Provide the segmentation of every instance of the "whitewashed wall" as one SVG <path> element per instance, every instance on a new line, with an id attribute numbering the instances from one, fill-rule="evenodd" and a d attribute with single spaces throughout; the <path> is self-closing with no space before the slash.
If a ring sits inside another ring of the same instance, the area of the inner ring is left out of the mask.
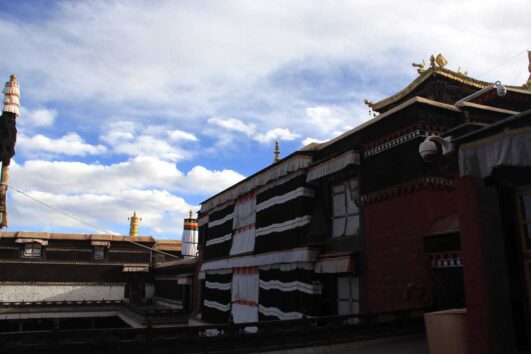
<path id="1" fill-rule="evenodd" d="M 124 297 L 124 292 L 125 284 L 114 284 L 110 285 L 0 285 L 0 302 L 59 301 L 65 300 L 70 301 L 80 301 L 85 300 L 89 301 L 100 300 L 122 300 Z"/>

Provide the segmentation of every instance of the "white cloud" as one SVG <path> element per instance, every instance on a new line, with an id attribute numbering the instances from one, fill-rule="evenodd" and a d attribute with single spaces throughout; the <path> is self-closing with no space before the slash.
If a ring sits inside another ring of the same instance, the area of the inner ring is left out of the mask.
<path id="1" fill-rule="evenodd" d="M 277 128 L 270 130 L 265 133 L 261 134 L 257 134 L 254 139 L 262 143 L 268 143 L 274 140 L 284 140 L 289 141 L 297 139 L 300 135 L 292 132 L 288 129 L 282 128 Z"/>
<path id="2" fill-rule="evenodd" d="M 208 119 L 208 123 L 216 125 L 230 131 L 233 131 L 243 133 L 250 137 L 254 135 L 257 127 L 253 124 L 248 124 L 240 120 L 232 118 L 225 118 L 216 117 Z"/>
<path id="3" fill-rule="evenodd" d="M 225 169 L 220 171 L 214 170 L 209 170 L 202 166 L 196 166 L 187 173 L 187 180 L 188 190 L 191 192 L 203 192 L 215 190 L 220 191 L 238 182 L 243 179 L 243 176 L 234 171 Z"/>
<path id="4" fill-rule="evenodd" d="M 84 221 L 84 223 L 36 203 L 32 199 L 11 191 L 10 218 L 11 228 L 26 227 L 37 227 L 41 230 L 54 231 L 58 228 L 64 228 L 78 230 L 78 232 L 93 233 L 101 232 L 127 234 L 128 224 L 127 219 L 135 209 L 142 218 L 139 233 L 143 235 L 150 235 L 160 238 L 180 239 L 182 232 L 182 220 L 186 217 L 188 210 L 197 210 L 198 206 L 188 204 L 185 200 L 166 191 L 154 190 L 121 190 L 113 195 L 105 195 L 88 193 L 72 195 L 58 194 L 31 190 L 27 192 L 30 196 Z"/>
<path id="5" fill-rule="evenodd" d="M 173 162 L 187 158 L 192 158 L 192 154 L 190 149 L 184 149 L 180 147 L 178 143 L 187 142 L 195 142 L 199 140 L 192 134 L 177 130 L 168 130 L 167 126 L 151 125 L 147 126 L 129 121 L 118 121 L 110 124 L 105 128 L 105 132 L 100 135 L 100 139 L 110 145 L 113 153 L 135 157 L 140 156 L 148 156 L 156 158 L 168 160 Z M 169 140 L 173 140 L 174 144 L 170 144 Z"/>
<path id="6" fill-rule="evenodd" d="M 345 121 L 347 116 L 347 112 L 343 112 L 339 113 L 335 112 L 331 107 L 324 106 L 306 107 L 306 113 L 309 118 L 309 123 L 315 125 L 319 132 L 323 132 L 325 135 L 330 132 L 345 124 Z"/>
<path id="7" fill-rule="evenodd" d="M 317 139 L 309 137 L 308 137 L 304 139 L 303 138 L 302 145 L 305 146 L 312 143 L 317 143 L 319 144 L 325 142 L 330 139 L 326 139 L 320 140 L 322 139 Z"/>
<path id="8" fill-rule="evenodd" d="M 526 16 L 531 10 L 531 3 L 525 0 L 487 1 L 404 2 L 392 11 L 382 11 L 390 2 L 341 1 L 326 5 L 305 1 L 253 1 L 244 3 L 229 0 L 222 3 L 158 1 L 111 2 L 103 1 L 77 2 L 56 2 L 53 7 L 42 6 L 47 16 L 35 22 L 6 15 L 0 21 L 0 46 L 12 49 L 9 56 L 0 56 L 0 72 L 16 71 L 21 81 L 23 98 L 43 104 L 57 101 L 88 107 L 87 111 L 71 118 L 86 123 L 87 114 L 97 125 L 113 114 L 126 117 L 133 116 L 145 123 L 157 119 L 174 122 L 184 131 L 198 131 L 210 116 L 229 116 L 246 123 L 240 128 L 248 135 L 253 124 L 263 132 L 280 127 L 308 136 L 315 127 L 306 121 L 305 108 L 323 105 L 323 95 L 331 98 L 333 104 L 345 106 L 366 98 L 377 100 L 398 90 L 417 75 L 410 64 L 442 51 L 449 61 L 449 68 L 465 67 L 473 77 L 486 72 L 521 51 L 517 58 L 480 78 L 486 80 L 520 84 L 527 79 L 527 58 L 523 50 L 529 47 L 530 30 Z M 351 70 L 357 77 L 345 76 L 343 69 Z"/>
<path id="9" fill-rule="evenodd" d="M 193 134 L 179 130 L 173 130 L 168 132 L 168 135 L 172 140 L 177 141 L 198 141 L 197 137 Z"/>
<path id="10" fill-rule="evenodd" d="M 21 107 L 21 118 L 18 123 L 22 123 L 24 126 L 33 127 L 48 127 L 53 125 L 56 117 L 57 117 L 57 111 L 52 109 L 43 108 L 39 108 L 34 110 L 24 109 L 24 107 Z"/>
<path id="11" fill-rule="evenodd" d="M 107 151 L 106 147 L 102 145 L 92 145 L 87 143 L 77 134 L 72 132 L 56 139 L 50 138 L 40 134 L 30 137 L 20 133 L 17 139 L 17 146 L 20 150 L 22 154 L 31 156 L 48 155 L 59 155 L 76 156 L 99 155 Z"/>
<path id="12" fill-rule="evenodd" d="M 44 202 L 101 227 L 125 232 L 126 219 L 134 209 L 142 214 L 144 224 L 147 228 L 146 232 L 156 232 L 164 237 L 180 236 L 182 231 L 182 221 L 189 209 L 198 210 L 197 206 L 186 201 L 181 194 L 207 196 L 217 193 L 242 179 L 243 176 L 232 170 L 211 171 L 202 166 L 196 166 L 184 174 L 171 162 L 149 157 L 136 157 L 124 162 L 107 165 L 77 162 L 33 160 L 20 164 L 13 161 L 11 167 L 11 184 Z M 80 228 L 92 232 L 87 227 L 67 218 L 60 214 L 46 209 L 12 190 L 9 195 L 14 199 L 10 204 L 10 222 L 12 228 L 43 227 L 50 230 L 61 228 Z"/>
<path id="13" fill-rule="evenodd" d="M 136 157 L 123 162 L 107 165 L 78 162 L 34 160 L 27 161 L 20 165 L 14 162 L 11 170 L 12 182 L 22 187 L 62 194 L 79 194 L 88 191 L 107 194 L 112 194 L 117 191 L 131 189 L 150 189 L 154 188 L 199 195 L 207 195 L 216 193 L 241 180 L 243 176 L 232 170 L 211 171 L 201 166 L 195 166 L 186 175 L 181 172 L 174 163 L 151 157 Z"/>
<path id="14" fill-rule="evenodd" d="M 248 124 L 240 120 L 232 118 L 222 118 L 216 117 L 208 119 L 208 123 L 221 127 L 228 131 L 232 131 L 246 134 L 250 138 L 261 143 L 268 143 L 276 139 L 289 141 L 297 139 L 300 135 L 292 132 L 286 128 L 275 128 L 265 132 L 266 133 L 257 133 L 255 124 Z"/>

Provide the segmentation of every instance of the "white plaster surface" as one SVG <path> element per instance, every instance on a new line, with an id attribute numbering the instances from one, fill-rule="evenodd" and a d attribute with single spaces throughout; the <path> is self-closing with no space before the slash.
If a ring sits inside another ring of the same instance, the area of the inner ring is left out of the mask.
<path id="1" fill-rule="evenodd" d="M 64 300 L 71 301 L 81 301 L 85 300 L 89 301 L 100 300 L 123 300 L 125 284 L 108 284 L 104 285 L 0 285 L 0 302 L 22 302 L 45 301 L 60 301 Z"/>

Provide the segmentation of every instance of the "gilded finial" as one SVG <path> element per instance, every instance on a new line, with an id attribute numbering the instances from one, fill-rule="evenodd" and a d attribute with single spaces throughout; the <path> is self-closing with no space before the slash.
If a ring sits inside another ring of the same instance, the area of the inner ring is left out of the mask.
<path id="1" fill-rule="evenodd" d="M 435 68 L 435 58 L 432 54 L 430 57 L 430 66 L 431 68 Z"/>
<path id="2" fill-rule="evenodd" d="M 444 68 L 448 63 L 447 59 L 440 53 L 436 56 L 435 61 L 439 66 L 439 67 Z"/>
<path id="3" fill-rule="evenodd" d="M 444 68 L 448 63 L 447 59 L 440 53 L 436 55 L 438 56 L 431 55 L 430 58 L 430 64 L 431 68 L 435 68 L 437 66 L 436 65 L 440 68 Z"/>
<path id="4" fill-rule="evenodd" d="M 462 68 L 460 67 L 458 67 L 457 73 L 462 75 L 466 76 L 468 75 L 468 71 L 460 69 Z"/>
<path id="5" fill-rule="evenodd" d="M 275 145 L 274 156 L 275 154 L 274 161 L 276 162 L 280 160 L 279 156 L 280 152 L 279 147 L 279 141 L 277 141 L 279 140 L 275 141 Z"/>
<path id="6" fill-rule="evenodd" d="M 415 67 L 419 68 L 417 70 L 418 74 L 421 74 L 425 72 L 426 71 L 425 68 L 425 61 L 423 60 L 422 64 L 418 63 L 412 63 L 413 68 L 414 67 Z"/>
<path id="7" fill-rule="evenodd" d="M 10 82 L 16 82 L 16 76 L 15 74 L 11 74 L 10 77 Z"/>
<path id="8" fill-rule="evenodd" d="M 129 236 L 133 236 L 134 237 L 138 236 L 138 232 L 139 222 L 142 220 L 139 216 L 138 218 L 137 214 L 135 210 L 134 213 L 132 217 L 128 218 L 129 221 L 130 219 L 130 227 Z"/>
<path id="9" fill-rule="evenodd" d="M 193 211 L 191 210 L 189 210 L 189 219 L 192 219 L 193 217 Z"/>

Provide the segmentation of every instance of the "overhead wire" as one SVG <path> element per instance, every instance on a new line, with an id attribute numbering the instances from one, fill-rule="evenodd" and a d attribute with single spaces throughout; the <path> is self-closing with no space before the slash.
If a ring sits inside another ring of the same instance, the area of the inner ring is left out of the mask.
<path id="1" fill-rule="evenodd" d="M 18 188 L 14 186 L 9 184 L 4 184 L 9 188 L 34 201 L 50 209 L 89 227 L 106 234 L 111 234 L 117 236 L 123 236 L 118 233 L 109 230 L 105 230 L 84 220 L 79 218 L 64 211 L 54 206 L 40 200 L 32 196 Z M 128 238 L 129 237 L 124 237 L 123 240 L 131 243 L 143 248 L 174 258 L 181 259 L 181 257 L 177 256 L 171 254 L 142 244 L 134 241 Z"/>
<path id="2" fill-rule="evenodd" d="M 528 49 L 524 49 L 512 57 L 499 64 L 493 68 L 479 75 L 478 74 L 478 79 L 493 71 L 506 64 L 513 60 L 519 56 L 527 51 L 528 51 Z"/>

